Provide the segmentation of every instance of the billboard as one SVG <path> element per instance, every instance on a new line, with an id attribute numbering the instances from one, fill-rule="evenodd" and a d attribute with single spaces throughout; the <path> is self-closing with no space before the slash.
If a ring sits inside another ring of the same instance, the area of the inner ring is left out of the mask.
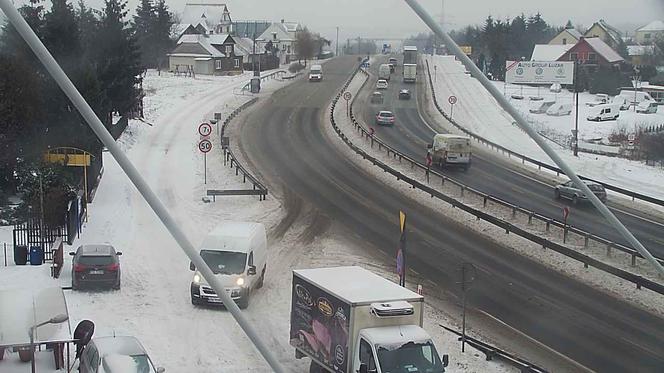
<path id="1" fill-rule="evenodd" d="M 472 46 L 468 46 L 462 45 L 463 46 L 459 46 L 462 51 L 465 55 L 470 56 L 472 53 Z"/>
<path id="2" fill-rule="evenodd" d="M 555 83 L 564 84 L 573 84 L 574 72 L 574 62 L 567 62 L 555 61 L 551 62 L 529 61 L 506 61 L 506 74 L 505 78 L 507 83 L 528 84 L 551 84 Z"/>
<path id="3" fill-rule="evenodd" d="M 349 354 L 348 348 L 349 332 L 350 305 L 302 279 L 297 276 L 293 276 L 290 340 L 291 345 L 304 351 L 334 372 L 347 373 Z"/>

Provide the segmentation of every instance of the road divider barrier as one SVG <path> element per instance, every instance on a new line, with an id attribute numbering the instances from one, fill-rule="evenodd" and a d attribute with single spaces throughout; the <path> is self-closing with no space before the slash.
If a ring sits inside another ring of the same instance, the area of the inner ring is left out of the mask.
<path id="1" fill-rule="evenodd" d="M 635 284 L 638 289 L 645 288 L 664 295 L 664 285 L 660 284 L 636 274 L 614 267 L 589 256 L 535 234 L 517 226 L 506 220 L 477 209 L 439 191 L 392 168 L 380 160 L 367 153 L 350 140 L 337 124 L 334 111 L 338 102 L 356 75 L 360 73 L 366 77 L 358 92 L 367 84 L 369 74 L 360 65 L 333 99 L 330 111 L 330 118 L 332 126 L 336 133 L 353 151 L 384 171 L 394 176 L 397 180 L 405 182 L 416 188 L 461 210 L 504 230 L 506 234 L 513 233 L 538 245 L 544 249 L 551 249 L 559 253 L 583 263 L 585 268 L 592 267 L 596 268 Z M 613 248 L 627 253 L 632 256 L 632 265 L 636 265 L 636 257 L 642 257 L 637 251 L 623 245 L 615 243 L 552 219 L 506 202 L 464 185 L 424 165 L 391 147 L 376 137 L 368 130 L 358 122 L 353 113 L 354 98 L 349 113 L 351 121 L 362 138 L 371 142 L 371 148 L 377 143 L 379 150 L 385 150 L 387 154 L 400 162 L 405 160 L 410 163 L 411 168 L 418 168 L 424 171 L 426 182 L 430 183 L 431 175 L 441 178 L 441 186 L 448 182 L 460 187 L 460 195 L 463 199 L 465 193 L 471 192 L 482 197 L 484 206 L 489 201 L 511 208 L 513 217 L 519 212 L 526 214 L 531 222 L 533 218 L 545 222 L 548 231 L 552 225 L 564 229 L 564 237 L 569 233 L 574 233 L 583 237 L 586 248 L 590 239 L 607 245 L 607 254 Z M 657 259 L 662 263 L 662 259 Z"/>
<path id="2" fill-rule="evenodd" d="M 559 168 L 515 152 L 493 142 L 483 137 L 472 132 L 445 113 L 438 102 L 431 74 L 428 60 L 425 60 L 429 84 L 434 104 L 437 110 L 442 116 L 459 130 L 479 143 L 508 157 L 509 158 L 514 157 L 521 160 L 523 164 L 529 163 L 536 166 L 540 170 L 545 169 L 556 173 L 557 177 L 565 173 Z M 593 179 L 579 175 L 581 179 L 597 183 L 603 185 L 605 189 L 610 190 L 616 193 L 631 197 L 632 201 L 636 199 L 654 204 L 660 206 L 664 206 L 664 200 L 629 190 Z"/>

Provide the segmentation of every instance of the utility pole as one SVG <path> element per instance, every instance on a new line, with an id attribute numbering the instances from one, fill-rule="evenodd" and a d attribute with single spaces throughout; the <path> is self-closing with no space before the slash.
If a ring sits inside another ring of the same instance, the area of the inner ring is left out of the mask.
<path id="1" fill-rule="evenodd" d="M 575 118 L 574 143 L 574 147 L 573 152 L 574 152 L 574 156 L 578 157 L 578 130 L 579 108 L 579 97 L 578 74 L 578 60 L 574 60 L 574 81 L 575 103 L 575 111 L 576 109 Z"/>
<path id="2" fill-rule="evenodd" d="M 336 30 L 336 54 L 334 55 L 339 56 L 339 28 L 337 25 Z"/>

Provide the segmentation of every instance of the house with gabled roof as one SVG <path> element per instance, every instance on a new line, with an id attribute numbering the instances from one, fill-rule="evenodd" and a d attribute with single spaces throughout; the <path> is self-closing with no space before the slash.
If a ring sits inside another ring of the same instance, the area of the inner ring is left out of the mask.
<path id="1" fill-rule="evenodd" d="M 582 37 L 577 44 L 572 47 L 559 58 L 556 60 L 561 61 L 576 61 L 590 68 L 601 66 L 619 67 L 625 61 L 621 56 L 599 37 L 586 38 Z"/>
<path id="2" fill-rule="evenodd" d="M 236 42 L 232 36 L 227 34 L 185 34 L 179 40 L 174 50 L 168 55 L 169 59 L 169 71 L 176 73 L 187 71 L 192 71 L 196 74 L 211 75 L 226 75 L 242 72 L 245 54 L 241 49 L 237 48 Z"/>
<path id="3" fill-rule="evenodd" d="M 660 20 L 655 20 L 644 26 L 636 30 L 635 37 L 637 43 L 642 45 L 653 44 L 656 39 L 660 38 L 664 38 L 664 21 Z"/>
<path id="4" fill-rule="evenodd" d="M 274 50 L 273 54 L 277 56 L 282 64 L 290 62 L 296 59 L 296 42 L 297 34 L 301 29 L 300 23 L 290 22 L 286 22 L 282 19 L 281 22 L 273 23 L 255 40 L 265 48 L 269 42 Z"/>
<path id="5" fill-rule="evenodd" d="M 615 50 L 617 50 L 622 40 L 622 34 L 619 30 L 612 26 L 602 19 L 596 22 L 582 35 L 586 38 L 599 38 L 610 47 Z"/>
<path id="6" fill-rule="evenodd" d="M 548 44 L 551 45 L 573 45 L 577 43 L 583 35 L 580 32 L 573 28 L 565 28 L 559 33 L 550 40 Z"/>

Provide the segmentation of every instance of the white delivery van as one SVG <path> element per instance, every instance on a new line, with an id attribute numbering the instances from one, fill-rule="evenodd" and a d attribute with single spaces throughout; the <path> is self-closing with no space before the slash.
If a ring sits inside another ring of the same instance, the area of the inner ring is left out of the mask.
<path id="1" fill-rule="evenodd" d="M 437 165 L 441 168 L 449 166 L 461 166 L 464 170 L 468 170 L 471 164 L 472 151 L 471 146 L 470 137 L 461 135 L 443 134 L 436 134 L 433 139 L 433 143 L 427 145 L 432 164 Z"/>
<path id="2" fill-rule="evenodd" d="M 538 114 L 542 114 L 547 112 L 547 110 L 557 102 L 553 101 L 540 101 L 534 103 L 529 110 L 530 113 Z"/>
<path id="3" fill-rule="evenodd" d="M 643 101 L 636 107 L 636 111 L 637 113 L 648 114 L 652 114 L 657 113 L 658 107 L 658 105 L 656 101 Z"/>
<path id="4" fill-rule="evenodd" d="M 312 65 L 310 70 L 309 77 L 309 81 L 315 81 L 319 82 L 322 81 L 323 77 L 322 66 L 320 65 Z"/>
<path id="5" fill-rule="evenodd" d="M 403 67 L 403 82 L 406 83 L 414 83 L 416 82 L 417 74 L 417 65 L 415 64 L 404 64 Z"/>
<path id="6" fill-rule="evenodd" d="M 311 361 L 309 372 L 353 373 L 444 372 L 448 362 L 447 354 L 441 359 L 429 334 L 423 329 L 424 297 L 360 267 L 354 266 L 293 270 L 293 276 L 290 319 L 290 343 L 295 349 L 296 358 L 309 357 Z"/>
<path id="7" fill-rule="evenodd" d="M 637 91 L 631 90 L 626 90 L 624 89 L 620 91 L 619 95 L 628 98 L 633 105 L 637 105 L 642 102 L 645 101 L 656 101 L 646 92 Z"/>
<path id="8" fill-rule="evenodd" d="M 546 110 L 546 114 L 550 116 L 559 116 L 570 115 L 572 111 L 573 105 L 570 103 L 556 103 L 550 107 Z"/>
<path id="9" fill-rule="evenodd" d="M 587 116 L 587 120 L 592 121 L 598 121 L 615 120 L 619 117 L 620 113 L 620 109 L 619 105 L 615 104 L 606 104 L 602 105 L 599 105 L 592 108 L 589 115 Z"/>
<path id="10" fill-rule="evenodd" d="M 252 291 L 263 286 L 266 269 L 267 255 L 267 246 L 266 231 L 263 224 L 251 222 L 224 222 L 217 226 L 204 240 L 200 250 L 200 255 L 216 276 L 218 276 L 230 297 L 237 303 L 240 308 L 247 308 Z M 195 272 L 191 284 L 191 299 L 193 305 L 206 304 L 222 304 L 221 300 L 192 263 L 190 263 L 190 269 Z"/>
<path id="11" fill-rule="evenodd" d="M 381 64 L 379 67 L 379 79 L 384 79 L 389 81 L 390 79 L 391 72 L 390 65 L 388 64 Z"/>

